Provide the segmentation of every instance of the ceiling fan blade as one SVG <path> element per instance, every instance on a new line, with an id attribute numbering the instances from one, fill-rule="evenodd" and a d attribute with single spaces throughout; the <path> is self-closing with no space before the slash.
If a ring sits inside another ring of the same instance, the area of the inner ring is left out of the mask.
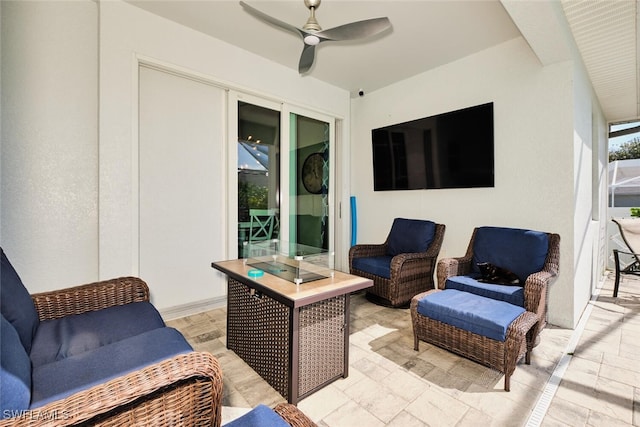
<path id="1" fill-rule="evenodd" d="M 306 73 L 310 69 L 313 64 L 315 57 L 315 45 L 310 45 L 304 44 L 303 50 L 300 58 L 299 65 L 299 73 L 302 74 Z"/>
<path id="2" fill-rule="evenodd" d="M 323 41 L 332 41 L 351 40 L 369 37 L 391 28 L 391 23 L 387 17 L 375 18 L 350 23 L 314 33 L 317 36 Z"/>
<path id="3" fill-rule="evenodd" d="M 292 25 L 278 19 L 270 16 L 259 10 L 249 5 L 243 1 L 240 1 L 240 5 L 244 8 L 250 13 L 259 18 L 267 22 L 289 31 L 292 31 L 300 35 L 303 35 L 303 32 L 298 28 Z"/>

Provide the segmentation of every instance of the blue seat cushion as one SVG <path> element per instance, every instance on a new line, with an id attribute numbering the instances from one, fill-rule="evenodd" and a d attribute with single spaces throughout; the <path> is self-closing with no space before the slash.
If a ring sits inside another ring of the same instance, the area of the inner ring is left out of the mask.
<path id="1" fill-rule="evenodd" d="M 31 408 L 36 408 L 56 400 L 62 399 L 78 392 L 108 381 L 177 355 L 192 351 L 191 347 L 180 333 L 171 327 L 160 328 L 79 354 L 67 357 L 59 361 L 39 366 L 33 368 L 32 383 L 33 387 Z"/>
<path id="2" fill-rule="evenodd" d="M 522 307 L 473 294 L 452 289 L 446 289 L 439 292 L 434 292 L 423 297 L 418 303 L 417 312 L 424 316 L 491 339 L 504 342 L 506 338 L 507 329 L 512 322 L 525 311 Z"/>
<path id="3" fill-rule="evenodd" d="M 0 391 L 0 418 L 2 419 L 11 417 L 29 408 L 31 397 L 31 365 L 27 354 L 14 327 L 2 316 L 0 316 Z"/>
<path id="4" fill-rule="evenodd" d="M 476 263 L 488 262 L 502 268 L 506 268 L 517 275 L 523 284 L 529 275 L 542 270 L 548 253 L 549 241 L 547 233 L 523 229 L 496 227 L 479 227 L 476 233 L 473 246 L 473 264 L 472 268 L 474 273 L 480 273 Z"/>
<path id="5" fill-rule="evenodd" d="M 471 293 L 493 299 L 510 303 L 519 306 L 524 307 L 524 288 L 520 286 L 511 286 L 479 282 L 475 274 L 470 276 L 455 276 L 447 278 L 445 285 L 445 289 L 454 289 Z"/>
<path id="6" fill-rule="evenodd" d="M 31 351 L 32 340 L 39 323 L 39 318 L 32 299 L 17 273 L 1 248 L 0 249 L 1 256 L 0 277 L 0 310 L 5 319 L 11 323 L 16 330 L 27 353 Z"/>
<path id="7" fill-rule="evenodd" d="M 399 218 L 395 218 L 387 240 L 387 254 L 393 256 L 404 253 L 415 253 L 427 251 L 434 237 L 436 225 L 433 221 Z"/>
<path id="8" fill-rule="evenodd" d="M 265 405 L 260 404 L 249 412 L 224 425 L 224 427 L 290 427 L 288 423 L 274 411 Z"/>
<path id="9" fill-rule="evenodd" d="M 30 357 L 34 367 L 61 360 L 67 357 L 75 355 L 137 335 L 155 329 L 165 327 L 164 322 L 155 307 L 150 302 L 139 302 L 106 308 L 101 310 L 49 320 L 41 322 L 36 332 Z"/>
<path id="10" fill-rule="evenodd" d="M 358 270 L 389 279 L 390 279 L 390 266 L 393 256 L 379 256 L 375 257 L 370 257 L 354 258 L 352 262 L 353 268 Z"/>

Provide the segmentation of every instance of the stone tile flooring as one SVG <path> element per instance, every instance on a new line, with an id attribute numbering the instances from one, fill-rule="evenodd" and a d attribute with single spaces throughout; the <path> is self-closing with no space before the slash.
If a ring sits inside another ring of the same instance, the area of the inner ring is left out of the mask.
<path id="1" fill-rule="evenodd" d="M 511 379 L 511 392 L 504 392 L 504 378 L 500 373 L 423 342 L 418 352 L 413 350 L 413 337 L 409 310 L 384 308 L 368 302 L 362 293 L 353 295 L 351 301 L 350 365 L 348 378 L 338 380 L 299 402 L 298 407 L 320 426 L 342 427 L 377 426 L 624 426 L 640 426 L 640 280 L 626 276 L 621 284 L 618 298 L 612 298 L 612 278 L 608 279 L 597 296 L 592 299 L 575 331 L 550 326 L 542 332 L 541 343 L 533 350 L 531 366 L 519 363 Z M 225 345 L 226 310 L 222 308 L 166 322 L 183 333 L 196 350 L 209 351 L 219 359 L 224 373 L 223 424 L 261 403 L 271 406 L 285 400 Z"/>

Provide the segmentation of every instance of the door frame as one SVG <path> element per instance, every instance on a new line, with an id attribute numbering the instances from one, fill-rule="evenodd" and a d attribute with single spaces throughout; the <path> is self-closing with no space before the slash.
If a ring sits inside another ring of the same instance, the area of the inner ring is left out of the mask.
<path id="1" fill-rule="evenodd" d="M 283 104 L 283 112 L 281 117 L 282 123 L 281 128 L 283 131 L 283 141 L 281 141 L 281 153 L 290 153 L 292 139 L 290 121 L 291 114 L 307 117 L 318 121 L 325 122 L 329 125 L 329 181 L 327 206 L 327 211 L 329 223 L 328 234 L 328 251 L 330 254 L 335 253 L 335 232 L 336 228 L 335 219 L 335 203 L 336 197 L 335 193 L 336 187 L 335 183 L 336 173 L 335 153 L 336 149 L 336 118 L 329 115 L 304 108 L 287 104 Z M 282 194 L 290 194 L 290 160 L 289 156 L 281 155 L 281 169 L 283 173 L 281 176 L 281 182 L 286 183 L 286 188 L 282 187 Z M 290 224 L 289 219 L 291 212 L 291 207 L 292 200 L 287 196 L 286 201 L 281 197 L 281 212 L 285 212 L 289 214 L 281 218 L 281 228 L 288 233 Z M 332 268 L 335 260 L 332 260 Z"/>
<path id="2" fill-rule="evenodd" d="M 280 112 L 282 126 L 282 103 L 234 90 L 229 90 L 227 100 L 227 168 L 228 172 L 227 191 L 227 216 L 228 220 L 227 227 L 227 253 L 229 258 L 239 258 L 237 241 L 238 229 L 238 178 L 237 174 L 238 162 L 237 147 L 239 135 L 238 134 L 238 103 L 243 102 Z M 282 151 L 282 136 L 280 150 Z"/>

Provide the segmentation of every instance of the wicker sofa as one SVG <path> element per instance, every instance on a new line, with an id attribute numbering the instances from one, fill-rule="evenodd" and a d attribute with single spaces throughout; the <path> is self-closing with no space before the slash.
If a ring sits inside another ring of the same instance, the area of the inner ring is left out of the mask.
<path id="1" fill-rule="evenodd" d="M 49 292 L 30 295 L 0 247 L 2 260 L 1 279 L 1 341 L 0 399 L 1 405 L 0 426 L 55 425 L 197 425 L 220 426 L 223 382 L 220 364 L 211 353 L 194 351 L 178 331 L 165 326 L 159 314 L 149 302 L 149 289 L 144 281 L 133 277 L 126 277 Z M 276 408 L 277 413 L 292 420 L 291 425 L 314 425 L 297 408 L 284 404 Z"/>

